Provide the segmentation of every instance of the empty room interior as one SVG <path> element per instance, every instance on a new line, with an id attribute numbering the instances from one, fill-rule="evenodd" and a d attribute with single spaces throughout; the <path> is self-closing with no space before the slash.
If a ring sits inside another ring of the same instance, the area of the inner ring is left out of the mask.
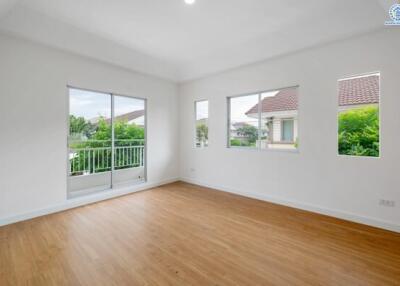
<path id="1" fill-rule="evenodd" d="M 83 285 L 170 285 L 175 286 L 202 285 L 344 285 L 400 285 L 400 0 L 304 0 L 79 0 L 0 0 L 0 285 Z"/>

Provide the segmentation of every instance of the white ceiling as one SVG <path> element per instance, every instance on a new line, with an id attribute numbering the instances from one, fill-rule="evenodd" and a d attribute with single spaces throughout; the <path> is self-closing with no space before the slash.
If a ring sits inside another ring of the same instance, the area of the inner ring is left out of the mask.
<path id="1" fill-rule="evenodd" d="M 387 8 L 391 1 L 381 0 L 199 0 L 193 5 L 187 5 L 181 0 L 0 0 L 0 30 L 72 52 L 98 59 L 137 71 L 180 82 L 205 76 L 211 74 L 295 51 L 382 28 L 387 16 Z"/>

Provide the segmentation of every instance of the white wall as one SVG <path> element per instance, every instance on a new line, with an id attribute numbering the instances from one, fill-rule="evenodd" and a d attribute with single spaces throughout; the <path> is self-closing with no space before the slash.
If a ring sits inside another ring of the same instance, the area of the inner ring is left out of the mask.
<path id="1" fill-rule="evenodd" d="M 178 105 L 176 85 L 166 81 L 138 74 L 112 66 L 17 39 L 2 35 L 0 39 L 0 224 L 80 204 L 76 201 L 71 204 L 67 199 L 66 173 L 67 163 L 67 112 L 68 108 L 67 85 L 146 98 L 148 99 L 148 183 L 141 187 L 152 186 L 175 179 L 179 176 L 178 159 Z M 97 196 L 92 201 L 105 197 Z"/>
<path id="2" fill-rule="evenodd" d="M 400 146 L 400 66 L 398 62 L 398 53 L 400 49 L 400 29 L 390 28 L 372 34 L 304 51 L 268 61 L 240 68 L 199 80 L 186 83 L 180 86 L 181 177 L 188 181 L 254 197 L 277 202 L 400 231 L 400 178 L 399 174 Z M 259 151 L 231 149 L 226 148 L 227 140 L 227 114 L 226 97 L 241 94 L 247 94 L 255 91 L 276 89 L 299 84 L 299 135 L 300 153 L 295 153 L 272 151 Z M 381 71 L 381 105 L 382 147 L 381 158 L 368 158 L 338 157 L 337 149 L 337 80 L 344 77 L 374 71 Z M 204 149 L 193 149 L 194 127 L 193 102 L 200 99 L 209 99 L 209 147 Z M 396 201 L 396 208 L 383 207 L 378 205 L 380 198 Z"/>

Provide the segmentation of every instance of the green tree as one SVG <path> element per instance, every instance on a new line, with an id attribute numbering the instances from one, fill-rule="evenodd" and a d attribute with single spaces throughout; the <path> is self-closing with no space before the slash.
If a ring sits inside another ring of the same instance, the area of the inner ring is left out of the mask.
<path id="1" fill-rule="evenodd" d="M 208 126 L 204 124 L 201 123 L 196 126 L 196 134 L 197 142 L 207 142 L 208 138 Z"/>
<path id="2" fill-rule="evenodd" d="M 73 135 L 80 134 L 85 136 L 89 138 L 93 132 L 94 130 L 94 125 L 88 121 L 87 121 L 82 117 L 77 117 L 73 115 L 70 115 L 69 122 L 70 120 L 70 134 Z"/>
<path id="3" fill-rule="evenodd" d="M 140 139 L 144 139 L 144 128 L 140 127 L 133 123 L 134 124 L 129 124 L 125 121 L 123 121 L 117 120 L 114 125 L 115 139 L 118 140 L 129 140 L 136 139 L 136 140 Z M 111 135 L 111 132 L 108 133 Z"/>
<path id="4" fill-rule="evenodd" d="M 367 107 L 350 110 L 340 113 L 339 118 L 339 154 L 361 156 L 371 156 L 375 157 L 379 156 L 379 108 L 374 106 L 369 106 Z"/>
<path id="5" fill-rule="evenodd" d="M 243 136 L 249 144 L 254 144 L 258 138 L 258 130 L 256 127 L 247 124 L 239 128 L 238 127 L 237 134 Z"/>
<path id="6" fill-rule="evenodd" d="M 92 127 L 93 131 L 89 133 L 88 140 L 81 140 L 70 144 L 70 149 L 79 149 L 76 153 L 75 157 L 71 159 L 71 164 L 78 166 L 90 166 L 90 172 L 93 172 L 93 167 L 97 168 L 95 172 L 108 171 L 110 168 L 102 169 L 102 165 L 111 166 L 111 145 L 112 127 L 108 120 L 104 118 L 100 118 L 97 124 Z M 115 147 L 136 146 L 141 146 L 145 144 L 143 140 L 145 136 L 144 128 L 136 125 L 137 124 L 127 124 L 129 122 L 117 120 L 114 125 Z M 138 153 L 130 152 L 128 157 L 128 151 L 119 152 L 115 151 L 115 163 L 122 168 L 127 168 L 132 167 L 132 162 L 139 162 L 136 157 L 140 156 Z M 94 163 L 89 164 L 89 154 L 87 150 L 93 149 L 91 148 L 104 148 L 99 150 L 103 150 L 96 153 L 97 158 Z M 79 119 L 79 129 L 75 126 L 70 126 L 70 129 L 78 130 L 82 130 L 82 126 L 86 126 L 90 122 L 83 122 Z"/>

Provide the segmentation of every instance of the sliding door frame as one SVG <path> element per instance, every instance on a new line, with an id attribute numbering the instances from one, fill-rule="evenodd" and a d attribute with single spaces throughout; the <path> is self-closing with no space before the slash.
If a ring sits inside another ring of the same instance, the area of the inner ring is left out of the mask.
<path id="1" fill-rule="evenodd" d="M 148 105 L 147 102 L 147 98 L 136 97 L 117 93 L 110 93 L 113 99 L 113 109 L 112 113 L 113 113 L 112 123 L 114 119 L 114 100 L 115 96 L 129 98 L 133 99 L 142 100 L 144 101 L 144 127 L 145 125 L 144 132 L 144 143 L 145 141 L 144 148 L 144 159 L 143 157 L 144 165 L 144 182 L 147 182 L 147 136 L 148 132 L 147 131 L 148 127 L 147 122 L 147 109 Z M 111 132 L 113 132 L 112 137 L 114 140 L 114 131 Z M 114 125 L 113 123 L 112 130 L 114 129 Z M 114 145 L 114 141 L 113 139 L 113 143 Z"/>
<path id="2" fill-rule="evenodd" d="M 143 100 L 144 104 L 144 159 L 143 157 L 144 165 L 144 179 L 143 183 L 146 183 L 148 181 L 147 176 L 147 143 L 148 132 L 147 130 L 148 126 L 147 122 L 148 122 L 147 116 L 148 112 L 147 109 L 148 105 L 147 98 L 143 98 L 134 96 L 125 95 L 108 91 L 102 91 L 94 89 L 83 88 L 73 85 L 67 84 L 66 88 L 67 116 L 66 121 L 67 125 L 66 144 L 67 148 L 66 151 L 67 169 L 66 167 L 67 189 L 66 196 L 69 200 L 69 171 L 71 167 L 69 157 L 69 141 L 68 139 L 70 135 L 70 89 L 75 89 L 84 91 L 93 92 L 110 95 L 111 105 L 111 145 L 111 164 L 110 177 L 111 181 L 110 186 L 110 191 L 114 190 L 113 177 L 115 169 L 114 155 L 115 145 L 114 123 L 114 119 L 115 109 L 114 111 L 115 96 L 128 98 L 140 100 Z"/>

